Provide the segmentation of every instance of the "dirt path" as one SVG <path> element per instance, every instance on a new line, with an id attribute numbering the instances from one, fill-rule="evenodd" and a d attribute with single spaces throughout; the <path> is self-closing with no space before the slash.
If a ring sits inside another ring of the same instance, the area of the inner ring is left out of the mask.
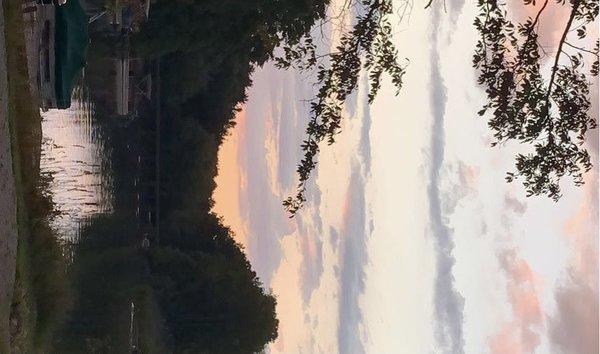
<path id="1" fill-rule="evenodd" d="M 3 6 L 0 6 L 0 352 L 7 353 L 9 341 L 9 321 L 10 307 L 14 283 L 16 261 L 17 239 L 17 228 L 16 199 L 11 150 L 11 143 L 9 127 L 8 106 L 8 88 L 7 77 L 4 17 Z"/>

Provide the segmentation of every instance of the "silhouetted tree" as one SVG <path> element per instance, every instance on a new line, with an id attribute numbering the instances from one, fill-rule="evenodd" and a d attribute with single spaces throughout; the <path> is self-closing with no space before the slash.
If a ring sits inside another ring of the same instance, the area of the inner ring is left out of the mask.
<path id="1" fill-rule="evenodd" d="M 596 118 L 590 115 L 590 76 L 598 76 L 598 40 L 593 48 L 586 48 L 587 26 L 593 24 L 598 14 L 598 0 L 556 0 L 558 4 L 569 7 L 569 15 L 565 22 L 556 51 L 551 54 L 551 67 L 547 75 L 541 64 L 543 50 L 538 41 L 538 26 L 550 0 L 543 1 L 535 17 L 516 24 L 508 18 L 505 2 L 494 0 L 478 0 L 479 14 L 473 23 L 481 35 L 472 62 L 480 73 L 478 82 L 485 86 L 488 100 L 479 113 L 480 117 L 490 112 L 489 126 L 494 133 L 495 141 L 492 146 L 514 141 L 532 145 L 532 151 L 516 156 L 516 170 L 508 173 L 506 179 L 509 183 L 518 179 L 523 180 L 527 195 L 546 195 L 556 201 L 561 197 L 560 180 L 566 175 L 571 176 L 576 186 L 583 185 L 583 174 L 592 167 L 589 154 L 583 145 L 587 131 L 596 127 Z M 588 73 L 583 56 L 592 56 L 594 60 Z M 536 0 L 523 0 L 524 6 L 536 6 Z"/>
<path id="2" fill-rule="evenodd" d="M 299 210 L 305 201 L 306 183 L 316 166 L 321 143 L 325 140 L 330 145 L 335 142 L 335 137 L 341 131 L 342 108 L 348 96 L 356 90 L 359 78 L 362 72 L 368 74 L 369 82 L 368 102 L 372 104 L 381 86 L 381 79 L 384 72 L 390 75 L 398 93 L 402 86 L 402 79 L 406 69 L 398 61 L 397 50 L 393 42 L 390 16 L 395 12 L 391 0 L 359 0 L 347 2 L 347 8 L 359 8 L 354 25 L 343 34 L 334 52 L 319 54 L 312 35 L 308 32 L 296 43 L 289 43 L 283 47 L 284 55 L 275 59 L 278 67 L 285 69 L 292 67 L 302 70 L 316 70 L 318 91 L 311 104 L 311 115 L 306 131 L 306 138 L 301 145 L 304 155 L 297 168 L 299 182 L 296 195 L 285 200 L 283 204 L 292 217 Z"/>
<path id="3" fill-rule="evenodd" d="M 273 58 L 273 50 L 283 43 L 296 44 L 304 34 L 310 30 L 316 21 L 324 16 L 329 0 L 223 0 L 219 1 L 189 0 L 157 0 L 153 5 L 149 20 L 143 24 L 140 33 L 132 35 L 132 50 L 139 56 L 151 58 L 161 57 L 162 99 L 165 104 L 165 112 L 174 117 L 190 117 L 201 122 L 202 126 L 220 141 L 229 128 L 233 126 L 237 106 L 246 100 L 245 90 L 251 83 L 250 77 L 254 68 Z"/>
<path id="4" fill-rule="evenodd" d="M 175 353 L 252 353 L 262 351 L 266 345 L 277 337 L 278 323 L 275 312 L 276 300 L 272 294 L 264 289 L 241 248 L 234 240 L 229 229 L 223 226 L 218 218 L 212 213 L 201 219 L 194 213 L 181 211 L 171 216 L 163 237 L 165 246 L 151 250 L 149 257 L 154 289 L 164 317 L 169 341 Z"/>
<path id="5" fill-rule="evenodd" d="M 194 0 L 157 0 L 153 5 L 149 21 L 144 24 L 140 33 L 134 37 L 135 47 L 139 54 L 146 56 L 155 56 L 178 52 L 202 51 L 217 60 L 232 54 L 248 56 L 252 63 L 262 64 L 272 57 L 273 51 L 281 42 L 295 43 L 310 29 L 316 20 L 323 17 L 329 0 L 282 0 L 278 1 L 266 0 L 228 0 L 216 1 Z"/>

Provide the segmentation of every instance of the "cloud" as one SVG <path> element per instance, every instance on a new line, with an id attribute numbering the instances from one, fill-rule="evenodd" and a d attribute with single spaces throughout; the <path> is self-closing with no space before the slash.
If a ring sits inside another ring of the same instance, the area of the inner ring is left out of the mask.
<path id="1" fill-rule="evenodd" d="M 461 200 L 466 196 L 475 194 L 479 177 L 479 168 L 467 165 L 461 161 L 453 163 L 444 163 L 444 167 L 443 172 L 440 165 L 440 176 L 438 176 L 438 181 L 442 182 L 457 181 L 446 184 L 442 183 L 443 195 L 440 199 L 441 205 L 441 214 L 452 214 Z"/>
<path id="2" fill-rule="evenodd" d="M 540 332 L 543 327 L 543 315 L 537 288 L 539 284 L 539 276 L 533 272 L 528 263 L 518 255 L 516 249 L 509 249 L 502 252 L 499 256 L 500 266 L 504 271 L 507 277 L 506 290 L 510 307 L 512 312 L 512 318 L 504 323 L 498 331 L 490 339 L 490 349 L 493 354 L 502 354 L 506 353 L 517 354 L 533 353 L 540 343 Z"/>
<path id="3" fill-rule="evenodd" d="M 365 268 L 368 262 L 367 247 L 367 242 L 373 228 L 373 219 L 367 209 L 366 192 L 366 176 L 370 174 L 371 162 L 371 147 L 370 132 L 372 122 L 370 108 L 366 98 L 356 94 L 351 105 L 351 111 L 361 122 L 360 140 L 357 149 L 358 154 L 356 159 L 352 159 L 351 174 L 344 205 L 343 226 L 339 233 L 332 227 L 330 241 L 335 249 L 339 248 L 340 262 L 339 278 L 340 284 L 338 342 L 339 353 L 365 353 L 364 343 L 361 338 L 361 332 L 363 317 L 359 305 L 359 299 L 365 289 Z M 363 90 L 368 90 L 368 80 L 363 76 L 360 84 Z"/>
<path id="4" fill-rule="evenodd" d="M 504 203 L 507 208 L 512 211 L 516 214 L 519 215 L 523 215 L 527 209 L 527 204 L 521 202 L 516 198 L 508 194 L 506 195 L 505 196 Z"/>
<path id="5" fill-rule="evenodd" d="M 371 146 L 370 135 L 372 123 L 372 119 L 370 110 L 370 106 L 366 101 L 362 103 L 362 116 L 359 116 L 362 121 L 361 138 L 359 148 L 359 152 L 364 164 L 364 168 L 367 172 L 371 170 Z M 368 90 L 369 84 L 367 79 L 363 77 L 362 82 L 363 90 Z"/>
<path id="6" fill-rule="evenodd" d="M 312 292 L 318 287 L 323 271 L 323 243 L 322 239 L 323 235 L 321 216 L 318 214 L 321 197 L 321 193 L 319 189 L 314 186 L 308 189 L 310 191 L 307 195 L 307 199 L 311 203 L 304 209 L 310 213 L 308 217 L 303 213 L 297 216 L 296 220 L 298 227 L 300 250 L 303 257 L 300 267 L 300 275 L 302 298 L 305 306 L 308 306 Z M 305 217 L 309 218 L 310 224 L 304 221 Z"/>
<path id="7" fill-rule="evenodd" d="M 288 190 L 295 187 L 297 182 L 296 170 L 296 166 L 300 160 L 301 152 L 300 143 L 304 137 L 305 131 L 305 123 L 310 115 L 309 104 L 304 100 L 312 97 L 312 87 L 305 81 L 295 75 L 293 84 L 286 84 L 282 91 L 282 97 L 277 101 L 281 102 L 281 112 L 278 118 L 278 145 L 279 151 L 278 160 L 278 168 L 279 182 L 284 190 Z"/>
<path id="8" fill-rule="evenodd" d="M 340 233 L 340 269 L 339 316 L 338 339 L 339 353 L 364 353 L 364 349 L 360 334 L 360 324 L 362 320 L 362 315 L 359 305 L 359 296 L 364 292 L 365 282 L 364 268 L 367 262 L 366 245 L 368 231 L 365 206 L 365 183 L 357 168 L 353 168 L 345 202 L 344 225 Z"/>
<path id="9" fill-rule="evenodd" d="M 598 288 L 592 286 L 575 274 L 569 276 L 568 286 L 562 287 L 556 292 L 557 312 L 550 320 L 549 331 L 551 342 L 557 347 L 554 352 L 568 354 L 595 354 L 599 352 L 599 343 L 598 334 L 600 329 L 598 323 L 598 314 L 599 310 L 598 297 Z"/>
<path id="10" fill-rule="evenodd" d="M 335 228 L 331 227 L 330 226 L 329 232 L 330 238 L 329 236 L 330 245 L 333 251 L 337 251 L 338 246 L 339 242 L 339 235 Z"/>
<path id="11" fill-rule="evenodd" d="M 288 84 L 284 83 L 284 87 L 281 93 L 281 99 L 275 97 L 275 101 L 281 102 L 280 112 L 275 112 L 278 130 L 278 182 L 280 186 L 280 199 L 284 198 L 286 194 L 291 194 L 297 183 L 296 165 L 301 158 L 302 152 L 299 144 L 304 137 L 304 125 L 310 115 L 309 104 L 300 98 L 312 96 L 314 88 L 297 73 L 293 73 L 293 82 Z M 307 201 L 301 212 L 293 219 L 296 225 L 302 259 L 300 267 L 300 281 L 302 299 L 305 307 L 309 305 L 310 298 L 313 292 L 319 285 L 323 269 L 323 221 L 319 211 L 322 193 L 316 183 L 318 176 L 318 168 L 313 173 L 306 186 L 306 197 Z"/>
<path id="12" fill-rule="evenodd" d="M 577 354 L 599 353 L 599 321 L 598 234 L 598 166 L 596 166 L 590 174 L 586 175 L 585 196 L 581 202 L 578 209 L 568 221 L 565 227 L 565 231 L 572 247 L 572 257 L 569 263 L 569 269 L 565 278 L 554 294 L 557 310 L 549 319 L 548 335 L 556 353 Z"/>
<path id="13" fill-rule="evenodd" d="M 245 108 L 246 116 L 245 129 L 240 135 L 239 160 L 240 170 L 245 172 L 245 176 L 247 188 L 241 190 L 240 195 L 241 217 L 246 220 L 248 227 L 248 240 L 247 249 L 254 268 L 265 285 L 269 286 L 272 275 L 281 262 L 282 252 L 279 239 L 284 235 L 290 234 L 294 229 L 294 225 L 287 217 L 281 203 L 282 197 L 278 188 L 278 175 L 270 175 L 268 156 L 272 155 L 265 143 L 269 135 L 281 134 L 279 101 L 289 85 L 288 82 L 270 74 L 271 70 L 260 70 L 255 73 L 253 89 Z M 293 171 L 295 163 L 290 162 L 285 168 Z M 285 128 L 294 131 L 293 125 Z M 287 102 L 282 102 L 281 106 L 286 106 Z M 293 100 L 293 96 L 286 99 Z M 260 204 L 260 208 L 255 207 Z"/>
<path id="14" fill-rule="evenodd" d="M 445 141 L 444 118 L 447 101 L 447 94 L 445 84 L 440 72 L 441 60 L 437 49 L 439 33 L 440 9 L 435 7 L 432 22 L 435 26 L 431 34 L 432 49 L 430 57 L 431 73 L 430 98 L 433 114 L 433 119 L 431 129 L 431 145 L 429 173 L 430 181 L 428 188 L 430 223 L 430 232 L 434 241 L 436 256 L 436 274 L 434 286 L 434 313 L 437 319 L 435 336 L 438 345 L 443 353 L 464 353 L 463 322 L 464 299 L 456 289 L 454 283 L 455 279 L 452 271 L 455 261 L 452 254 L 454 247 L 452 232 L 443 220 L 442 209 L 443 197 L 439 187 L 441 180 L 440 175 L 444 159 Z"/>
<path id="15" fill-rule="evenodd" d="M 449 1 L 444 0 L 444 9 L 446 13 L 448 13 L 450 21 L 450 26 L 449 30 L 445 31 L 446 33 L 446 41 L 449 42 L 451 38 L 453 33 L 457 27 L 458 19 L 461 13 L 465 3 L 465 0 L 447 0 Z"/>

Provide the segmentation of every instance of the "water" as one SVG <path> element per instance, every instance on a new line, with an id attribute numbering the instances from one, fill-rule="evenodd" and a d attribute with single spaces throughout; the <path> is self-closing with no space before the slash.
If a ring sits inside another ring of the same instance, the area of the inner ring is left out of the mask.
<path id="1" fill-rule="evenodd" d="M 58 215 L 49 223 L 63 241 L 73 241 L 78 238 L 80 228 L 85 221 L 94 215 L 111 211 L 114 203 L 112 176 L 110 172 L 110 157 L 102 131 L 95 117 L 93 104 L 90 99 L 89 93 L 85 86 L 80 85 L 74 89 L 71 108 L 64 110 L 50 110 L 42 113 L 42 123 L 43 139 L 41 157 L 41 175 L 53 177 L 49 187 Z"/>

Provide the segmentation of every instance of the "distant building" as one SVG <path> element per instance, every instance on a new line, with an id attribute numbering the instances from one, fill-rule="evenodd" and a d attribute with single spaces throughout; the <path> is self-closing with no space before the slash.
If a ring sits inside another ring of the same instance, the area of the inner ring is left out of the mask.
<path id="1" fill-rule="evenodd" d="M 138 32 L 141 26 L 148 18 L 150 7 L 150 0 L 128 0 L 120 3 L 114 9 L 114 16 L 112 20 L 112 25 L 115 32 L 119 37 L 123 44 L 121 54 L 121 58 L 114 60 L 116 111 L 117 115 L 124 116 L 135 114 L 136 106 L 136 85 L 140 83 L 144 76 L 143 63 L 129 57 L 129 33 Z"/>
<path id="2" fill-rule="evenodd" d="M 117 33 L 132 32 L 138 32 L 142 24 L 148 19 L 150 8 L 150 0 L 129 0 L 127 1 L 121 2 L 112 9 L 113 15 L 111 22 L 114 29 Z"/>
<path id="3" fill-rule="evenodd" d="M 118 116 L 136 116 L 140 95 L 145 97 L 150 91 L 151 79 L 149 75 L 144 61 L 139 59 L 125 57 L 120 59 L 113 59 L 113 69 L 111 72 L 114 76 L 115 86 L 115 111 Z"/>
<path id="4" fill-rule="evenodd" d="M 115 76 L 116 88 L 116 111 L 118 115 L 124 116 L 130 114 L 130 102 L 133 95 L 131 91 L 130 84 L 130 60 L 127 58 L 115 60 L 115 70 L 116 78 Z"/>

